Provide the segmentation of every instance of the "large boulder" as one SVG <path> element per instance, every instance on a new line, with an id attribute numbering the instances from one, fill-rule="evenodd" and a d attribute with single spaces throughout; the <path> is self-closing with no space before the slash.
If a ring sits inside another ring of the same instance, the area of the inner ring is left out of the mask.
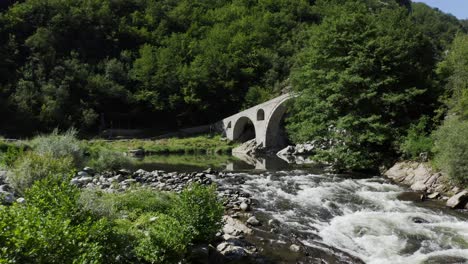
<path id="1" fill-rule="evenodd" d="M 446 206 L 447 206 L 453 209 L 464 208 L 468 201 L 468 191 L 466 190 L 463 191 L 453 196 L 448 200 L 447 201 Z"/>
<path id="2" fill-rule="evenodd" d="M 412 184 L 410 188 L 415 191 L 425 192 L 428 188 L 424 182 L 425 181 L 418 181 L 413 184 Z"/>
<path id="3" fill-rule="evenodd" d="M 244 248 L 233 244 L 233 243 L 228 242 L 224 242 L 220 244 L 219 244 L 216 249 L 221 254 L 226 258 L 230 260 L 238 260 L 248 256 L 248 254 Z"/>

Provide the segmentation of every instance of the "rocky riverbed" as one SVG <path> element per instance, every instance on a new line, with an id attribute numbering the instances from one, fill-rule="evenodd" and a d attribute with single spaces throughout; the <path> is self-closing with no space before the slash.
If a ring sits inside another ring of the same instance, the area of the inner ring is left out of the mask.
<path id="1" fill-rule="evenodd" d="M 414 191 L 419 192 L 422 200 L 429 199 L 438 199 L 446 201 L 446 206 L 455 209 L 468 209 L 468 190 L 465 190 L 452 184 L 447 175 L 437 171 L 434 171 L 429 164 L 422 162 L 414 162 L 409 161 L 405 162 L 398 162 L 383 174 L 398 184 L 402 184 L 410 187 Z"/>
<path id="2" fill-rule="evenodd" d="M 229 177 L 229 173 L 215 171 L 211 169 L 200 172 L 167 172 L 159 170 L 147 171 L 140 169 L 134 172 L 123 170 L 113 172 L 95 173 L 92 168 L 86 167 L 72 179 L 70 183 L 82 188 L 97 188 L 107 192 L 123 192 L 131 188 L 148 187 L 158 191 L 180 192 L 192 183 L 207 185 L 217 183 L 218 196 L 223 202 L 225 213 L 223 220 L 224 226 L 217 235 L 215 243 L 208 245 L 198 245 L 194 247 L 187 259 L 191 263 L 273 263 L 263 252 L 263 248 L 256 245 L 266 239 L 256 237 L 255 232 L 264 232 L 269 233 L 269 239 L 274 239 L 274 233 L 278 223 L 272 220 L 258 219 L 255 214 L 255 199 L 238 188 L 237 184 L 242 184 L 245 180 L 240 177 L 235 179 L 236 183 L 227 185 L 219 184 L 224 178 Z M 283 250 L 299 255 L 302 247 L 291 242 L 283 246 Z"/>

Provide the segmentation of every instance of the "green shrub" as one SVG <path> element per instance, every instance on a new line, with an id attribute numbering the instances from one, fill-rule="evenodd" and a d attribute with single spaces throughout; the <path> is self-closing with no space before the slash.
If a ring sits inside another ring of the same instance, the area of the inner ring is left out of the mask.
<path id="1" fill-rule="evenodd" d="M 24 154 L 25 148 L 26 147 L 22 146 L 9 145 L 4 153 L 0 153 L 0 166 L 2 166 L 8 168 L 12 166 L 16 160 Z"/>
<path id="2" fill-rule="evenodd" d="M 80 166 L 83 161 L 84 151 L 82 145 L 76 136 L 78 132 L 74 129 L 71 129 L 60 135 L 56 128 L 51 134 L 39 136 L 33 139 L 31 143 L 33 148 L 35 152 L 41 155 L 49 155 L 55 158 L 61 158 L 72 157 L 74 162 L 76 166 Z"/>
<path id="3" fill-rule="evenodd" d="M 174 203 L 170 214 L 184 224 L 190 227 L 191 236 L 194 241 L 208 241 L 212 239 L 216 233 L 216 232 L 220 230 L 222 217 L 224 210 L 223 206 L 217 198 L 215 184 L 209 187 L 205 187 L 198 184 L 193 184 L 182 192 L 179 197 Z"/>
<path id="4" fill-rule="evenodd" d="M 449 176 L 452 179 L 457 183 L 465 185 L 468 185 L 468 121 L 463 121 L 456 118 L 452 117 L 443 124 L 435 133 L 435 144 L 434 148 L 435 156 L 435 162 L 436 166 L 446 172 Z"/>
<path id="5" fill-rule="evenodd" d="M 131 163 L 131 159 L 125 156 L 121 153 L 108 150 L 101 150 L 99 153 L 97 158 L 92 159 L 89 163 L 90 166 L 99 171 L 110 170 L 117 170 L 130 167 L 132 162 Z"/>
<path id="6" fill-rule="evenodd" d="M 105 217 L 111 219 L 115 219 L 125 217 L 132 219 L 136 219 L 140 214 L 154 212 L 167 213 L 174 199 L 176 199 L 175 195 L 170 193 L 154 191 L 148 188 L 137 188 L 135 189 L 120 193 L 109 193 L 98 190 L 85 190 L 81 193 L 80 200 L 80 204 L 87 210 L 100 217 Z"/>
<path id="7" fill-rule="evenodd" d="M 427 131 L 428 121 L 428 117 L 422 117 L 417 124 L 413 125 L 408 129 L 407 134 L 400 145 L 400 150 L 403 154 L 405 158 L 414 159 L 418 159 L 421 153 L 427 153 L 429 156 L 434 143 L 432 138 Z"/>
<path id="8" fill-rule="evenodd" d="M 191 239 L 188 227 L 181 223 L 179 219 L 163 214 L 148 214 L 143 215 L 136 221 L 138 242 L 136 244 L 135 251 L 138 258 L 151 263 L 177 263 L 184 255 Z"/>
<path id="9" fill-rule="evenodd" d="M 0 263 L 109 263 L 108 256 L 112 255 L 112 244 L 109 240 L 111 236 L 111 227 L 106 219 L 95 219 L 88 217 L 86 213 L 80 210 L 76 201 L 78 190 L 74 187 L 59 180 L 60 176 L 50 176 L 35 183 L 32 188 L 26 191 L 26 204 L 20 204 L 16 203 L 7 207 L 0 207 L 0 257 Z"/>
<path id="10" fill-rule="evenodd" d="M 15 191 L 21 194 L 36 181 L 44 178 L 50 174 L 54 174 L 58 177 L 63 177 L 72 170 L 75 168 L 71 157 L 57 158 L 50 155 L 40 155 L 33 152 L 27 152 L 26 154 L 15 161 L 10 172 L 7 174 L 7 180 L 11 186 L 15 189 Z"/>

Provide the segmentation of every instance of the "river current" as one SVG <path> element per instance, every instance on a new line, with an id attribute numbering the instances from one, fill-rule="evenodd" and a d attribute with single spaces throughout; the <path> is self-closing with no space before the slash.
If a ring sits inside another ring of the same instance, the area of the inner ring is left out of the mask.
<path id="1" fill-rule="evenodd" d="M 225 185 L 231 184 L 251 195 L 256 202 L 255 209 L 262 219 L 272 219 L 280 225 L 277 244 L 287 240 L 293 236 L 305 247 L 312 251 L 312 255 L 316 254 L 318 263 L 368 263 L 372 264 L 427 263 L 468 263 L 468 225 L 466 213 L 447 210 L 436 202 L 419 202 L 402 198 L 408 190 L 403 187 L 391 183 L 382 177 L 354 178 L 349 175 L 338 175 L 314 173 L 303 170 L 284 171 L 256 173 L 252 172 L 230 173 L 219 182 Z"/>

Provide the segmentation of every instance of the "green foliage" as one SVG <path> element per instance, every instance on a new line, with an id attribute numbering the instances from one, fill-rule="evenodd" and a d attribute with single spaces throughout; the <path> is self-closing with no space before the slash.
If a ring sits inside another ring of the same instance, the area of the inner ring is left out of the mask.
<path id="1" fill-rule="evenodd" d="M 86 210 L 91 212 L 95 215 L 101 217 L 105 217 L 109 219 L 127 218 L 134 220 L 144 213 L 153 213 L 151 212 L 167 213 L 172 205 L 173 200 L 177 199 L 174 194 L 154 191 L 148 188 L 137 188 L 121 193 L 107 193 L 96 190 L 84 190 L 80 196 L 80 203 Z"/>
<path id="2" fill-rule="evenodd" d="M 428 132 L 428 117 L 422 117 L 417 124 L 412 125 L 407 131 L 407 134 L 402 141 L 400 146 L 400 150 L 403 154 L 405 158 L 407 158 L 415 160 L 419 158 L 421 153 L 426 153 L 427 155 L 431 154 L 431 150 L 434 144 L 433 140 L 431 136 Z"/>
<path id="3" fill-rule="evenodd" d="M 66 158 L 72 158 L 75 166 L 81 165 L 83 161 L 83 154 L 84 154 L 81 142 L 77 138 L 77 131 L 72 128 L 61 135 L 56 128 L 51 134 L 38 136 L 31 141 L 31 145 L 35 153 L 44 156 L 49 156 L 53 158 L 61 159 Z"/>
<path id="4" fill-rule="evenodd" d="M 156 140 L 137 140 L 139 139 L 113 141 L 109 142 L 98 140 L 89 141 L 88 146 L 88 150 L 93 153 L 98 153 L 103 150 L 110 150 L 120 152 L 125 152 L 136 149 L 142 148 L 146 151 L 155 154 L 204 154 L 223 153 L 230 154 L 232 150 L 236 145 L 226 140 L 221 140 L 221 136 L 217 135 L 213 136 L 209 135 L 201 135 L 199 136 L 178 138 L 178 137 Z"/>
<path id="5" fill-rule="evenodd" d="M 442 79 L 443 78 L 446 83 L 446 92 L 447 90 L 446 99 L 447 97 L 446 103 L 449 108 L 449 114 L 455 115 L 464 120 L 468 120 L 468 35 L 464 34 L 459 34 L 454 40 L 451 46 L 451 48 L 446 58 L 438 66 L 438 72 Z"/>
<path id="6" fill-rule="evenodd" d="M 439 64 L 438 71 L 440 77 L 445 81 L 446 85 L 447 91 L 444 97 L 448 109 L 446 119 L 442 125 L 435 131 L 435 145 L 434 149 L 435 155 L 435 162 L 438 167 L 448 174 L 453 181 L 460 184 L 468 185 L 468 87 L 468 35 L 459 34 L 454 40 L 445 60 Z"/>
<path id="7" fill-rule="evenodd" d="M 9 207 L 0 206 L 0 227 L 2 231 L 0 235 L 0 263 L 107 263 L 105 254 L 110 253 L 111 247 L 108 240 L 111 229 L 106 219 L 94 220 L 84 215 L 77 206 L 76 199 L 78 192 L 76 188 L 57 180 L 61 176 L 51 177 L 38 181 L 26 194 L 27 203 L 23 204 L 16 203 Z"/>
<path id="8" fill-rule="evenodd" d="M 188 227 L 181 223 L 177 218 L 162 214 L 156 214 L 143 214 L 136 222 L 138 230 L 136 236 L 139 238 L 135 248 L 135 251 L 138 257 L 150 263 L 175 263 L 183 257 L 191 240 L 190 233 L 186 231 Z"/>
<path id="9" fill-rule="evenodd" d="M 467 30 L 463 28 L 462 24 L 457 18 L 452 15 L 446 14 L 439 10 L 434 9 L 423 3 L 412 3 L 412 12 L 411 17 L 414 22 L 415 20 L 416 27 L 429 38 L 436 52 L 435 54 L 438 58 L 442 58 L 442 53 L 448 49 L 456 34 L 461 31 L 467 32 Z"/>
<path id="10" fill-rule="evenodd" d="M 126 168 L 130 167 L 131 164 L 131 160 L 126 156 L 122 154 L 124 153 L 107 150 L 102 150 L 98 153 L 98 157 L 94 159 L 92 159 L 89 163 L 90 166 L 99 171 L 110 170 L 117 170 Z"/>
<path id="11" fill-rule="evenodd" d="M 198 242 L 210 242 L 215 234 L 221 227 L 221 221 L 224 209 L 217 197 L 214 186 L 206 187 L 199 185 L 193 185 L 178 195 L 154 191 L 150 189 L 140 188 L 132 189 L 123 193 L 105 193 L 101 191 L 89 190 L 82 193 L 80 199 L 80 203 L 85 210 L 90 212 L 97 217 L 104 217 L 112 220 L 115 225 L 114 230 L 117 236 L 125 238 L 126 252 L 126 259 L 132 259 L 136 258 L 151 263 L 174 263 L 181 259 L 190 244 Z"/>
<path id="12" fill-rule="evenodd" d="M 33 152 L 27 152 L 14 162 L 13 166 L 7 176 L 7 180 L 17 193 L 23 194 L 35 181 L 43 179 L 52 174 L 57 177 L 64 179 L 69 172 L 74 169 L 73 161 L 70 157 L 58 158 L 48 155 L 40 155 Z"/>
<path id="13" fill-rule="evenodd" d="M 172 216 L 183 224 L 189 227 L 190 233 L 190 237 L 195 241 L 210 241 L 221 227 L 221 220 L 224 210 L 217 198 L 215 185 L 211 185 L 210 187 L 204 187 L 198 184 L 194 184 L 183 191 L 180 195 L 180 199 L 175 201 L 174 205 L 170 213 Z"/>
<path id="14" fill-rule="evenodd" d="M 374 168 L 395 156 L 395 151 L 398 147 L 398 140 L 408 127 L 426 113 L 430 113 L 437 105 L 438 92 L 433 87 L 431 76 L 434 65 L 433 51 L 429 41 L 417 28 L 406 10 L 395 5 L 384 5 L 370 13 L 368 5 L 360 1 L 335 1 L 317 1 L 316 5 L 323 17 L 321 25 L 311 28 L 310 39 L 307 46 L 297 57 L 297 65 L 292 74 L 293 87 L 302 95 L 295 100 L 287 128 L 294 142 L 316 140 L 330 144 L 325 150 L 321 151 L 317 157 L 333 163 L 340 169 L 365 169 Z"/>
<path id="15" fill-rule="evenodd" d="M 0 166 L 2 166 L 8 168 L 12 166 L 19 157 L 21 157 L 24 153 L 26 147 L 24 146 L 10 145 L 6 145 L 7 147 L 5 152 L 0 152 Z"/>
<path id="16" fill-rule="evenodd" d="M 9 130 L 29 134 L 39 130 L 49 130 L 55 127 L 67 128 L 74 126 L 85 132 L 96 132 L 101 124 L 108 127 L 133 126 L 173 127 L 209 123 L 240 109 L 249 87 L 263 87 L 267 90 L 288 77 L 292 55 L 300 48 L 303 27 L 317 21 L 311 2 L 306 0 L 282 1 L 216 1 L 194 0 L 160 1 L 130 1 L 92 0 L 38 1 L 18 1 L 0 14 L 0 74 L 7 77 L 0 80 L 0 111 Z"/>
<path id="17" fill-rule="evenodd" d="M 435 145 L 434 149 L 435 155 L 435 162 L 438 167 L 448 174 L 449 177 L 457 183 L 468 187 L 468 139 L 467 135 L 468 131 L 468 120 L 459 120 L 454 117 L 447 119 L 444 123 L 435 133 Z"/>

